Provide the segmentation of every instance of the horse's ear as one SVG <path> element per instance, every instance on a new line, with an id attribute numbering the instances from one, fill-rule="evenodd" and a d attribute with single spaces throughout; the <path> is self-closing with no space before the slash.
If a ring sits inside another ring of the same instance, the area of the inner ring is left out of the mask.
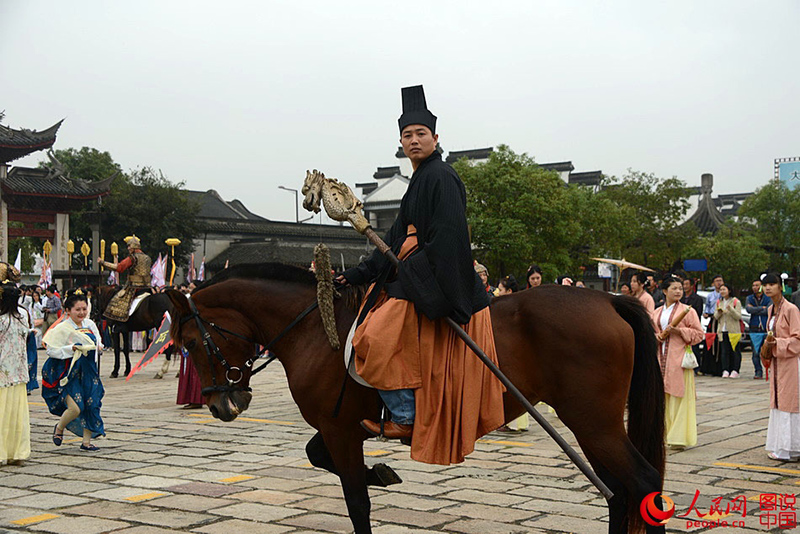
<path id="1" fill-rule="evenodd" d="M 173 307 L 174 312 L 173 315 L 173 322 L 183 316 L 191 314 L 187 297 L 182 293 L 173 289 L 168 289 L 165 293 L 168 297 Z"/>

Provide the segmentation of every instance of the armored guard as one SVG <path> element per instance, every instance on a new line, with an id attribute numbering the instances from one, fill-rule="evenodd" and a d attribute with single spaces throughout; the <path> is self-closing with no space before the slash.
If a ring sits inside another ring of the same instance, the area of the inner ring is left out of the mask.
<path id="1" fill-rule="evenodd" d="M 109 263 L 98 257 L 98 263 L 106 268 L 119 272 L 129 271 L 126 284 L 110 301 L 103 316 L 111 320 L 123 322 L 128 320 L 131 310 L 131 306 L 136 296 L 144 293 L 151 294 L 151 258 L 142 251 L 139 238 L 134 235 L 124 238 L 130 255 L 118 263 Z"/>

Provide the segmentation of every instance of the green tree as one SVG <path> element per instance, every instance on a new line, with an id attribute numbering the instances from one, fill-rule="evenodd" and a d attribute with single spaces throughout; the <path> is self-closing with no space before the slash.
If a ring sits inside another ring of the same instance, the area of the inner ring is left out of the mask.
<path id="1" fill-rule="evenodd" d="M 107 178 L 116 172 L 122 173 L 122 169 L 113 159 L 109 152 L 101 152 L 95 148 L 83 147 L 80 150 L 73 148 L 55 150 L 54 153 L 57 159 L 61 162 L 68 173 L 69 177 L 91 181 L 99 181 Z M 39 163 L 39 167 L 46 167 L 50 166 L 50 162 L 43 161 Z"/>
<path id="2" fill-rule="evenodd" d="M 629 217 L 626 223 L 626 234 L 624 240 L 620 245 L 619 255 L 631 261 L 666 270 L 670 269 L 676 259 L 681 258 L 685 248 L 697 239 L 697 231 L 693 225 L 679 225 L 690 208 L 689 198 L 690 192 L 685 183 L 675 177 L 667 179 L 659 178 L 652 174 L 631 170 L 621 178 L 612 177 L 604 179 L 599 195 L 624 209 Z"/>
<path id="3" fill-rule="evenodd" d="M 686 257 L 705 258 L 708 263 L 708 274 L 722 274 L 727 282 L 731 283 L 737 291 L 749 287 L 752 281 L 769 266 L 770 258 L 766 250 L 760 246 L 760 241 L 753 228 L 746 224 L 729 221 L 714 235 L 702 236 L 686 247 Z"/>
<path id="4" fill-rule="evenodd" d="M 455 167 L 465 184 L 467 191 L 467 213 L 477 257 L 497 276 L 513 273 L 523 276 L 529 264 L 536 262 L 544 269 L 546 278 L 551 279 L 560 274 L 577 272 L 579 266 L 587 262 L 589 255 L 604 250 L 604 242 L 620 239 L 623 213 L 612 201 L 594 195 L 589 188 L 566 185 L 556 173 L 539 167 L 532 158 L 525 154 L 516 154 L 507 146 L 501 144 L 485 163 L 474 165 L 465 159 L 456 162 Z"/>
<path id="5" fill-rule="evenodd" d="M 123 238 L 133 234 L 141 239 L 143 250 L 153 257 L 160 253 L 166 254 L 170 248 L 163 242 L 168 238 L 179 238 L 182 244 L 175 248 L 177 265 L 186 264 L 193 249 L 193 240 L 199 235 L 200 231 L 196 216 L 200 206 L 190 200 L 183 189 L 184 182 L 175 184 L 171 182 L 159 172 L 149 167 L 134 170 L 129 176 L 115 183 L 109 196 L 104 200 L 102 229 L 103 235 L 107 242 L 117 242 L 120 247 L 124 248 Z"/>
<path id="6" fill-rule="evenodd" d="M 54 151 L 56 156 L 70 177 L 96 181 L 105 179 L 115 173 L 120 172 L 112 183 L 110 194 L 102 199 L 102 206 L 94 202 L 87 202 L 81 209 L 70 214 L 70 236 L 76 244 L 76 257 L 82 261 L 82 257 L 77 251 L 82 243 L 91 239 L 90 223 L 101 223 L 101 238 L 106 240 L 108 248 L 113 241 L 120 247 L 120 260 L 126 255 L 124 237 L 134 234 L 141 239 L 144 251 L 153 257 L 167 252 L 169 248 L 164 242 L 166 238 L 175 237 L 181 240 L 181 245 L 176 248 L 176 263 L 185 265 L 192 250 L 193 239 L 200 234 L 196 217 L 200 206 L 190 201 L 182 189 L 184 183 L 173 183 L 159 172 L 147 166 L 125 174 L 108 152 L 102 152 L 94 148 L 84 147 L 79 150 L 72 148 Z M 99 251 L 92 250 L 90 260 L 99 256 Z M 40 167 L 48 166 L 50 162 L 41 162 Z M 110 250 L 106 249 L 106 258 L 110 258 Z"/>
<path id="7" fill-rule="evenodd" d="M 9 240 L 8 249 L 8 254 L 9 262 L 12 263 L 15 261 L 18 251 L 22 249 L 21 260 L 21 273 L 30 273 L 34 266 L 34 254 L 42 255 L 42 250 L 43 240 L 39 238 L 20 237 Z M 9 223 L 11 228 L 14 223 Z"/>
<path id="8" fill-rule="evenodd" d="M 113 159 L 109 152 L 102 152 L 94 148 L 84 147 L 80 149 L 71 148 L 55 150 L 54 153 L 56 158 L 62 165 L 68 177 L 90 181 L 100 181 L 110 177 L 115 173 L 119 173 L 112 186 L 112 192 L 116 182 L 125 179 L 125 175 L 119 165 Z M 97 201 L 86 201 L 81 207 L 70 214 L 70 236 L 76 236 L 81 241 L 91 239 L 91 231 L 90 224 L 99 222 L 99 205 Z M 46 168 L 51 166 L 52 162 L 48 160 L 39 162 L 39 168 Z M 71 237 L 78 244 L 76 250 L 80 245 L 75 237 Z M 82 256 L 76 253 L 81 259 L 82 264 Z"/>
<path id="9" fill-rule="evenodd" d="M 748 221 L 754 225 L 757 242 L 769 252 L 769 268 L 784 271 L 791 271 L 800 259 L 800 189 L 790 190 L 779 180 L 772 180 L 766 185 L 756 190 L 754 194 L 744 201 L 738 212 L 740 219 Z"/>

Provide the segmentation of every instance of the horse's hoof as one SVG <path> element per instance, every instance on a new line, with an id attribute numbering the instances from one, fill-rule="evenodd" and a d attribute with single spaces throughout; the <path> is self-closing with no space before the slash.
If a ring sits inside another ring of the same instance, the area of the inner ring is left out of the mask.
<path id="1" fill-rule="evenodd" d="M 159 372 L 160 373 L 156 373 L 153 378 L 156 379 L 163 379 L 163 374 Z"/>
<path id="2" fill-rule="evenodd" d="M 384 487 L 394 484 L 402 483 L 402 480 L 394 470 L 385 464 L 380 463 L 373 466 L 371 469 L 377 480 L 377 486 Z"/>
<path id="3" fill-rule="evenodd" d="M 118 376 L 119 376 L 117 371 L 113 371 L 110 375 L 110 378 L 118 378 Z"/>

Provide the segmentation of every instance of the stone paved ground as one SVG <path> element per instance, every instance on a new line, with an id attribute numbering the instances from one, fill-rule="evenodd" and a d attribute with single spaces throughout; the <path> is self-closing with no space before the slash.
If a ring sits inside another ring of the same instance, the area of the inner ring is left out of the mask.
<path id="1" fill-rule="evenodd" d="M 254 381 L 254 401 L 244 416 L 229 424 L 214 420 L 206 410 L 183 410 L 175 405 L 177 382 L 173 372 L 163 380 L 153 380 L 154 364 L 129 381 L 107 379 L 103 413 L 108 436 L 95 442 L 103 449 L 97 453 L 80 453 L 74 436 L 58 449 L 49 441 L 55 418 L 49 414 L 37 391 L 30 398 L 33 455 L 25 465 L 0 467 L 0 532 L 160 534 L 182 532 L 217 534 L 351 532 L 337 478 L 311 467 L 304 455 L 304 445 L 314 432 L 302 420 L 288 392 L 280 365 L 276 364 Z M 379 534 L 438 532 L 477 533 L 606 532 L 607 514 L 603 499 L 538 427 L 526 433 L 513 435 L 492 433 L 478 444 L 476 452 L 462 465 L 446 467 L 412 463 L 404 446 L 371 441 L 366 444 L 367 463 L 388 462 L 405 481 L 386 490 L 371 489 L 374 531 Z M 753 380 L 749 353 L 745 355 L 741 380 L 698 377 L 699 447 L 669 455 L 665 493 L 676 501 L 677 515 L 685 514 L 698 491 L 697 508 L 706 513 L 716 498 L 724 510 L 734 497 L 744 495 L 747 501 L 746 517 L 735 511 L 721 520 L 744 521 L 744 527 L 688 528 L 685 519 L 672 518 L 667 531 L 744 533 L 769 530 L 759 522 L 769 518 L 757 509 L 761 493 L 796 495 L 800 481 L 800 464 L 778 464 L 767 459 L 763 448 L 768 414 L 768 384 Z M 546 416 L 564 435 L 573 438 L 552 413 Z M 109 363 L 104 361 L 102 375 L 108 375 Z"/>

